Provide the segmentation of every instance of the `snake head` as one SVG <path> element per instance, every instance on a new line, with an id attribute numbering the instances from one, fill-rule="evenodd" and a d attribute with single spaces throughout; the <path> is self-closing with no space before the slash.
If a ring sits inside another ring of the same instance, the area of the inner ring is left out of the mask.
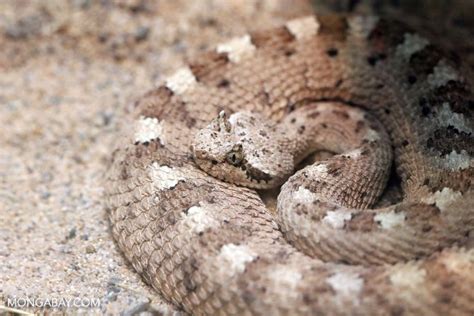
<path id="1" fill-rule="evenodd" d="M 247 187 L 264 189 L 274 187 L 282 183 L 293 170 L 293 157 L 281 144 L 281 134 L 277 130 L 273 122 L 259 114 L 247 112 L 238 112 L 233 114 L 228 118 L 226 112 L 221 112 L 211 123 L 196 133 L 192 147 L 194 159 L 200 168 L 212 176 L 227 182 Z"/>

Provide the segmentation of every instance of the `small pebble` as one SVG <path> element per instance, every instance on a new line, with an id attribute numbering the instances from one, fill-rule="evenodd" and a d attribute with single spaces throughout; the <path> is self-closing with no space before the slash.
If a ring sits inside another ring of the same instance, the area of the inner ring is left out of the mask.
<path id="1" fill-rule="evenodd" d="M 138 27 L 135 33 L 134 37 L 137 42 L 146 40 L 148 37 L 150 32 L 150 28 L 148 27 L 140 26 L 142 27 Z"/>
<path id="2" fill-rule="evenodd" d="M 5 35 L 10 38 L 16 40 L 23 40 L 36 35 L 40 33 L 42 22 L 40 16 L 36 16 L 32 15 L 33 16 L 28 16 L 23 18 L 8 26 L 5 31 Z"/>
<path id="3" fill-rule="evenodd" d="M 91 0 L 75 0 L 74 3 L 75 6 L 81 9 L 85 9 L 89 8 L 91 4 Z"/>
<path id="4" fill-rule="evenodd" d="M 68 238 L 68 240 L 76 237 L 76 229 L 74 226 L 69 232 L 66 238 L 67 240 Z"/>
<path id="5" fill-rule="evenodd" d="M 87 254 L 91 254 L 96 252 L 96 248 L 92 245 L 88 245 L 85 250 Z"/>
<path id="6" fill-rule="evenodd" d="M 122 279 L 116 276 L 111 277 L 108 281 L 108 284 L 106 285 L 111 286 L 115 286 L 121 283 L 122 281 Z"/>

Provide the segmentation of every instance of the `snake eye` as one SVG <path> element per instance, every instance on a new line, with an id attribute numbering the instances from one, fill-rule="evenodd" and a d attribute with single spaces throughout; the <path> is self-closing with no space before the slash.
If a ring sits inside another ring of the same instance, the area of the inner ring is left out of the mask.
<path id="1" fill-rule="evenodd" d="M 234 166 L 240 166 L 242 162 L 244 157 L 243 156 L 242 149 L 240 146 L 239 148 L 235 148 L 226 155 L 226 161 L 230 164 Z"/>

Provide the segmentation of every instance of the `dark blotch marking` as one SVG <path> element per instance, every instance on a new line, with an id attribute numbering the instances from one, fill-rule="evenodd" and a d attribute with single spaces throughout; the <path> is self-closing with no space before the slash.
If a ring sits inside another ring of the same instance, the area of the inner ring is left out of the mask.
<path id="1" fill-rule="evenodd" d="M 347 7 L 347 11 L 350 12 L 354 12 L 354 11 L 359 3 L 362 1 L 358 0 L 350 0 L 348 3 Z"/>
<path id="2" fill-rule="evenodd" d="M 398 306 L 400 305 L 391 307 L 390 312 L 390 316 L 400 316 L 404 315 L 405 311 L 403 306 Z"/>
<path id="3" fill-rule="evenodd" d="M 415 84 L 417 80 L 417 77 L 415 75 L 411 74 L 409 74 L 407 80 L 410 85 L 411 85 Z"/>
<path id="4" fill-rule="evenodd" d="M 208 76 L 213 70 L 226 64 L 230 61 L 226 53 L 218 53 L 215 51 L 210 51 L 189 66 L 193 74 L 198 82 L 207 82 Z"/>
<path id="5" fill-rule="evenodd" d="M 459 131 L 456 127 L 450 125 L 448 127 L 435 130 L 432 137 L 427 140 L 427 147 L 441 153 L 441 156 L 450 154 L 453 150 L 460 154 L 464 149 L 470 156 L 474 155 L 474 137 L 469 133 L 463 131 Z"/>
<path id="6" fill-rule="evenodd" d="M 369 148 L 365 148 L 361 151 L 360 155 L 362 156 L 366 156 L 370 153 L 370 149 Z"/>
<path id="7" fill-rule="evenodd" d="M 436 66 L 443 56 L 442 51 L 437 47 L 433 45 L 427 45 L 425 48 L 415 53 L 410 56 L 409 65 L 413 72 L 419 74 L 423 75 L 427 75 L 433 72 L 434 67 Z"/>
<path id="8" fill-rule="evenodd" d="M 306 126 L 302 125 L 298 128 L 297 133 L 299 134 L 303 134 L 304 130 L 305 132 L 305 127 Z"/>
<path id="9" fill-rule="evenodd" d="M 255 168 L 249 164 L 247 164 L 247 168 L 246 173 L 251 179 L 259 181 L 268 181 L 272 180 L 272 177 L 268 174 L 256 168 Z"/>
<path id="10" fill-rule="evenodd" d="M 354 131 L 355 133 L 359 133 L 365 126 L 365 122 L 360 120 L 356 122 L 356 127 Z"/>
<path id="11" fill-rule="evenodd" d="M 327 165 L 327 173 L 335 177 L 339 176 L 342 172 L 342 167 L 339 165 L 335 163 L 332 163 Z"/>
<path id="12" fill-rule="evenodd" d="M 185 102 L 179 102 L 175 107 L 177 111 L 176 110 L 178 120 L 185 123 L 188 128 L 190 128 L 194 127 L 196 123 L 196 119 L 193 117 L 189 111 L 189 108 L 187 107 Z"/>
<path id="13" fill-rule="evenodd" d="M 358 213 L 356 213 L 350 220 L 345 222 L 345 228 L 350 231 L 354 231 L 367 232 L 371 231 L 374 227 L 375 222 L 374 221 L 374 214 L 362 212 Z"/>
<path id="14" fill-rule="evenodd" d="M 252 44 L 258 48 L 265 47 L 273 47 L 279 49 L 284 52 L 288 49 L 287 44 L 295 40 L 294 36 L 290 33 L 286 27 L 282 26 L 271 31 L 264 31 L 256 32 L 251 34 L 251 40 Z"/>
<path id="15" fill-rule="evenodd" d="M 396 20 L 380 19 L 375 27 L 370 34 L 368 38 L 369 41 L 372 45 L 376 54 L 386 54 L 392 49 L 400 44 L 404 41 L 404 33 L 412 33 L 412 30 L 404 24 Z"/>
<path id="16" fill-rule="evenodd" d="M 295 109 L 295 105 L 293 104 L 288 104 L 287 107 L 287 112 L 290 113 L 294 111 Z"/>
<path id="17" fill-rule="evenodd" d="M 196 123 L 196 119 L 192 117 L 188 118 L 186 121 L 186 125 L 188 128 L 192 128 L 194 127 Z"/>
<path id="18" fill-rule="evenodd" d="M 338 41 L 345 41 L 347 34 L 348 25 L 346 17 L 338 15 L 326 15 L 324 16 L 318 16 L 317 18 L 320 25 L 319 33 L 318 34 L 322 36 L 329 35 L 334 39 Z"/>
<path id="19" fill-rule="evenodd" d="M 401 144 L 403 148 L 404 147 L 405 147 L 409 145 L 409 144 L 408 140 L 403 140 Z"/>
<path id="20" fill-rule="evenodd" d="M 307 115 L 308 118 L 314 119 L 320 115 L 320 112 L 316 111 L 313 112 Z"/>
<path id="21" fill-rule="evenodd" d="M 225 79 L 222 79 L 218 82 L 217 87 L 220 88 L 226 88 L 230 86 L 230 82 L 229 80 L 224 78 Z"/>
<path id="22" fill-rule="evenodd" d="M 284 49 L 283 52 L 284 56 L 289 57 L 295 54 L 297 52 L 293 49 L 289 48 L 288 49 Z"/>
<path id="23" fill-rule="evenodd" d="M 338 49 L 334 48 L 331 48 L 326 51 L 326 52 L 328 56 L 332 58 L 337 56 L 338 54 Z"/>
<path id="24" fill-rule="evenodd" d="M 371 55 L 367 58 L 367 62 L 372 66 L 375 66 L 378 62 L 383 60 L 386 59 L 387 55 L 383 53 L 375 53 Z"/>
<path id="25" fill-rule="evenodd" d="M 457 68 L 462 66 L 462 60 L 460 55 L 456 52 L 452 50 L 445 55 L 445 57 L 446 55 L 449 59 Z"/>
<path id="26" fill-rule="evenodd" d="M 444 102 L 448 102 L 451 108 L 454 112 L 463 114 L 468 117 L 473 117 L 474 105 L 474 97 L 472 94 L 472 89 L 465 83 L 451 80 L 443 86 L 439 87 L 428 97 L 429 103 L 433 106 L 441 106 Z"/>
<path id="27" fill-rule="evenodd" d="M 174 94 L 172 90 L 171 90 L 165 86 L 160 86 L 159 88 L 152 90 L 146 94 L 135 103 L 135 108 L 138 108 L 140 115 L 147 117 L 156 118 L 160 120 L 164 112 L 166 107 L 164 105 L 172 102 L 172 98 Z"/>
<path id="28" fill-rule="evenodd" d="M 141 158 L 141 157 L 146 155 L 151 152 L 155 151 L 159 148 L 162 147 L 158 139 L 157 139 L 147 143 L 149 144 L 146 145 L 144 144 L 143 143 L 141 147 L 139 142 L 135 148 L 134 154 L 136 158 Z"/>
<path id="29" fill-rule="evenodd" d="M 377 59 L 375 57 L 371 56 L 369 56 L 367 60 L 369 64 L 369 65 L 374 66 L 376 65 Z"/>
<path id="30" fill-rule="evenodd" d="M 338 88 L 342 85 L 343 81 L 343 79 L 340 79 L 336 82 L 335 87 Z"/>
<path id="31" fill-rule="evenodd" d="M 369 127 L 373 130 L 377 132 L 381 131 L 380 130 L 380 126 L 374 122 L 373 121 L 369 121 Z"/>
<path id="32" fill-rule="evenodd" d="M 463 114 L 467 119 L 473 117 L 474 107 L 474 97 L 469 86 L 465 83 L 451 80 L 443 86 L 439 87 L 432 91 L 427 95 L 420 98 L 418 103 L 422 117 L 428 117 L 441 108 L 444 103 L 448 103 L 453 112 Z"/>
<path id="33" fill-rule="evenodd" d="M 349 114 L 345 111 L 341 110 L 332 110 L 333 114 L 334 114 L 340 118 L 344 120 L 346 120 L 350 118 Z"/>
<path id="34" fill-rule="evenodd" d="M 120 178 L 121 180 L 125 180 L 129 178 L 130 176 L 130 175 L 126 166 L 127 165 L 122 165 L 121 168 L 120 174 Z"/>
<path id="35" fill-rule="evenodd" d="M 421 97 L 419 100 L 419 104 L 422 116 L 425 117 L 427 117 L 432 113 L 431 108 L 426 97 Z"/>
<path id="36" fill-rule="evenodd" d="M 193 278 L 194 273 L 198 270 L 199 266 L 199 265 L 196 259 L 192 257 L 189 258 L 183 262 L 182 266 L 183 278 L 183 284 L 188 291 L 192 292 L 196 290 L 197 286 L 194 281 Z"/>

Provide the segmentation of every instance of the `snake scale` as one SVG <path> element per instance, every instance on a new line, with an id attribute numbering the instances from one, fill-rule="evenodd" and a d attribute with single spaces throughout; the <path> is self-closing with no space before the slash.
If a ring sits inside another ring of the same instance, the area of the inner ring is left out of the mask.
<path id="1" fill-rule="evenodd" d="M 114 237 L 125 256 L 142 277 L 167 300 L 186 312 L 194 314 L 391 315 L 474 315 L 474 250 L 469 248 L 469 234 L 474 226 L 474 196 L 471 182 L 474 172 L 473 108 L 474 100 L 468 76 L 462 73 L 462 61 L 400 23 L 372 16 L 314 16 L 292 20 L 278 28 L 248 34 L 223 43 L 166 79 L 163 84 L 138 100 L 126 134 L 115 151 L 106 178 L 106 201 Z M 392 160 L 403 191 L 403 199 L 382 207 L 374 207 L 386 184 Z M 281 185 L 275 214 L 267 208 L 259 194 L 260 190 Z M 309 153 L 318 150 L 333 152 L 331 158 L 294 169 Z"/>

